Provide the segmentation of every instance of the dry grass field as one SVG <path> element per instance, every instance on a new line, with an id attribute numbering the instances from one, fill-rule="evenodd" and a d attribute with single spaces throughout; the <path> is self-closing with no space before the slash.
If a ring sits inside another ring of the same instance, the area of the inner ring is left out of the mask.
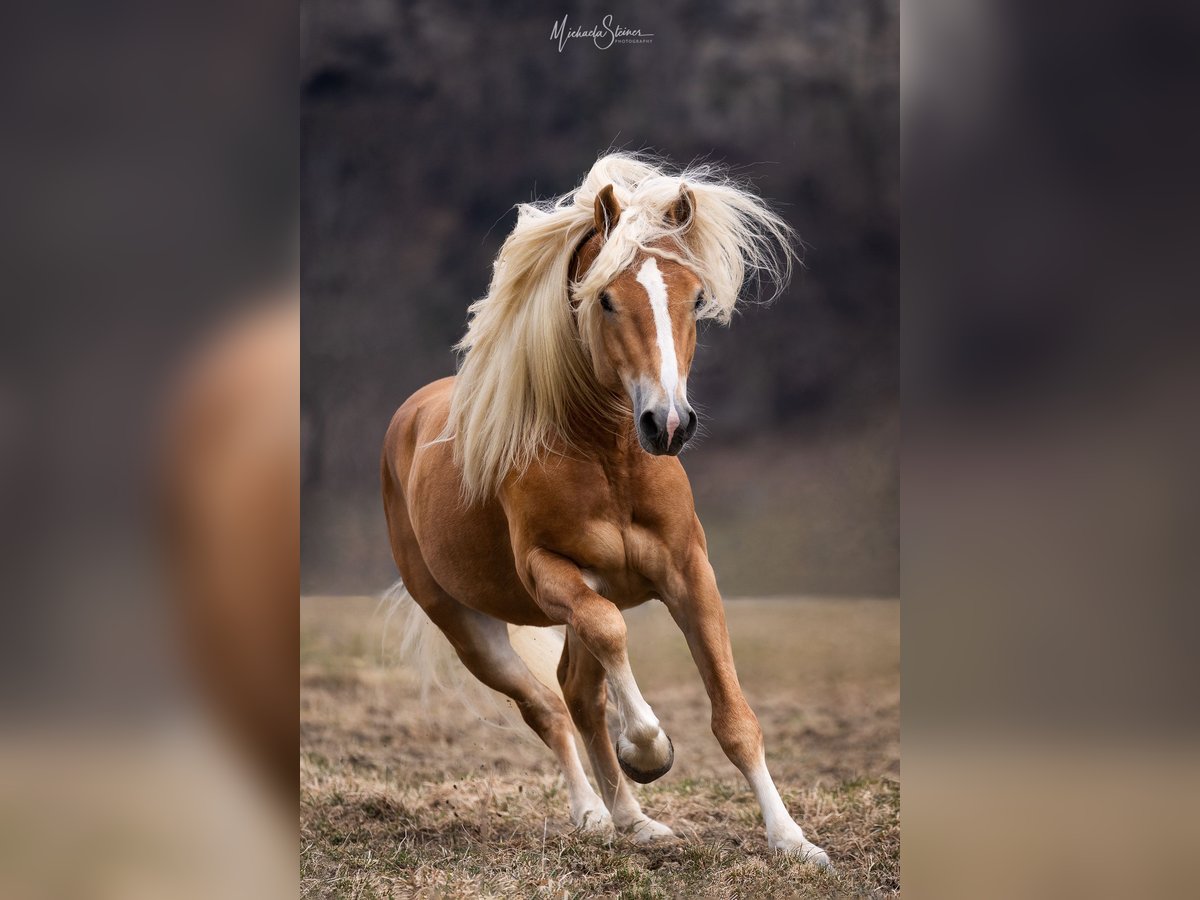
<path id="1" fill-rule="evenodd" d="M 887 600 L 730 600 L 726 607 L 742 684 L 764 727 L 771 768 L 781 792 L 811 840 L 825 847 L 838 870 L 833 874 L 769 853 L 755 799 L 708 731 L 708 702 L 683 640 L 660 603 L 627 613 L 633 666 L 645 695 L 676 745 L 675 766 L 664 778 L 637 791 L 648 813 L 674 827 L 679 840 L 651 848 L 636 847 L 619 837 L 607 842 L 571 832 L 564 789 L 549 751 L 525 731 L 501 730 L 477 719 L 450 698 L 433 698 L 428 708 L 421 704 L 413 674 L 399 662 L 387 662 L 384 616 L 368 598 L 304 598 L 301 605 L 301 871 L 303 896 L 347 898 L 438 897 L 786 897 L 897 896 L 899 891 L 899 605 Z"/>

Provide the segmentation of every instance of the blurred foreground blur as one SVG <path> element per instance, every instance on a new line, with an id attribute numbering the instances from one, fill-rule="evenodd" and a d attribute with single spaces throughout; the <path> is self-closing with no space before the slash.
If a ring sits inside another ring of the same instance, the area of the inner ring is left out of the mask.
<path id="1" fill-rule="evenodd" d="M 295 893 L 294 787 L 281 803 L 283 723 L 290 719 L 294 755 L 296 702 L 295 616 L 298 360 L 294 105 L 296 19 L 294 7 L 261 1 L 250 4 L 9 5 L 2 14 L 4 139 L 0 143 L 0 254 L 6 278 L 0 332 L 0 569 L 4 574 L 0 659 L 0 892 L 3 897 L 291 898 Z M 280 569 L 270 587 L 249 587 L 247 559 Z M 206 391 L 201 384 L 225 364 L 227 384 Z M 272 739 L 247 738 L 247 720 Z"/>
<path id="2" fill-rule="evenodd" d="M 1193 101 L 1200 83 L 1200 18 L 1193 9 L 1156 4 L 917 2 L 906 7 L 903 59 L 905 200 L 903 545 L 904 647 L 904 886 L 916 897 L 1174 897 L 1193 893 L 1192 858 L 1200 833 L 1193 811 L 1200 795 L 1200 687 L 1197 524 L 1200 519 L 1200 356 L 1196 351 L 1197 128 Z"/>
<path id="3" fill-rule="evenodd" d="M 113 580 L 98 579 L 91 595 L 24 595 L 68 616 L 50 618 L 50 631 L 25 635 L 29 640 L 60 641 L 59 651 L 12 675 L 0 752 L 0 897 L 290 898 L 294 891 L 299 569 L 299 306 L 294 289 L 254 303 L 209 337 L 182 371 L 166 374 L 173 384 L 164 396 L 166 429 L 150 446 L 156 485 L 137 483 L 129 487 L 159 509 L 124 535 L 94 535 L 105 546 L 115 538 L 125 554 Z M 123 598 L 107 591 L 130 590 Z"/>
<path id="4" fill-rule="evenodd" d="M 163 430 L 149 452 L 155 484 L 135 483 L 129 488 L 158 508 L 127 533 L 94 535 L 105 546 L 115 539 L 124 554 L 111 581 L 98 579 L 92 594 L 24 595 L 68 615 L 49 619 L 49 631 L 23 636 L 34 641 L 61 641 L 58 654 L 45 654 L 9 681 L 0 760 L 0 896 L 239 898 L 288 897 L 293 893 L 298 690 L 299 502 L 299 308 L 294 288 L 250 305 L 205 340 L 186 366 L 167 376 Z"/>
<path id="5" fill-rule="evenodd" d="M 279 297 L 236 324 L 205 352 L 174 399 L 175 413 L 166 453 L 163 488 L 172 575 L 183 610 L 183 635 L 189 647 L 189 661 L 214 711 L 282 797 L 294 797 L 298 724 L 297 678 L 299 630 L 296 606 L 299 595 L 299 306 L 295 295 Z"/>

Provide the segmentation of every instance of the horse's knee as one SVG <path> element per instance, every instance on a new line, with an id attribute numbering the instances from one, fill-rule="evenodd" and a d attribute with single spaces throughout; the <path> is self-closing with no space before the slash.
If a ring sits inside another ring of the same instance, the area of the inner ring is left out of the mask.
<path id="1" fill-rule="evenodd" d="M 580 602 L 573 611 L 569 623 L 592 654 L 604 663 L 624 654 L 626 647 L 627 631 L 625 621 L 619 610 L 607 600 L 597 598 L 592 602 Z"/>

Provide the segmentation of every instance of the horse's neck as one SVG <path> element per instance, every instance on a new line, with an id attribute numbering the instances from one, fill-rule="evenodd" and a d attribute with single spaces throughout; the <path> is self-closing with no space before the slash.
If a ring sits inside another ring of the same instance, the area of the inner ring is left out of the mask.
<path id="1" fill-rule="evenodd" d="M 571 445 L 588 453 L 590 457 L 603 458 L 611 456 L 621 456 L 637 446 L 632 411 L 624 394 L 613 391 L 600 393 L 608 401 L 601 409 L 588 405 L 583 405 L 567 414 L 571 429 L 568 439 Z"/>

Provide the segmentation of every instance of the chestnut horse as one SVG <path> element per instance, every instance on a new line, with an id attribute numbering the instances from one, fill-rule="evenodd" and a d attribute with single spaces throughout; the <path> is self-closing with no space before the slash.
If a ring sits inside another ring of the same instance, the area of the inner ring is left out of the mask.
<path id="1" fill-rule="evenodd" d="M 382 455 L 382 490 L 392 549 L 405 588 L 420 609 L 408 628 L 437 627 L 478 681 L 514 700 L 525 721 L 558 758 L 568 789 L 571 821 L 582 830 L 620 830 L 640 842 L 673 836 L 670 827 L 646 817 L 622 773 L 642 784 L 664 776 L 673 763 L 673 745 L 638 688 L 627 656 L 624 610 L 657 597 L 666 605 L 685 636 L 711 701 L 713 733 L 758 797 L 770 847 L 827 866 L 828 857 L 790 816 L 766 767 L 762 731 L 738 684 L 722 604 L 687 476 L 677 457 L 698 426 L 686 392 L 699 318 L 729 321 L 746 276 L 768 276 L 778 292 L 791 272 L 792 232 L 759 198 L 705 166 L 674 173 L 655 160 L 619 153 L 600 158 L 577 189 L 548 204 L 524 205 L 496 261 L 488 294 L 473 305 L 458 374 L 421 388 L 397 411 L 387 432 Z M 557 675 L 535 673 L 536 654 L 514 649 L 510 633 L 566 625 L 562 645 L 542 640 L 558 656 Z M 601 792 L 598 797 L 583 772 L 572 723 L 579 730 Z M 619 721 L 610 740 L 605 715 L 611 699 Z"/>

